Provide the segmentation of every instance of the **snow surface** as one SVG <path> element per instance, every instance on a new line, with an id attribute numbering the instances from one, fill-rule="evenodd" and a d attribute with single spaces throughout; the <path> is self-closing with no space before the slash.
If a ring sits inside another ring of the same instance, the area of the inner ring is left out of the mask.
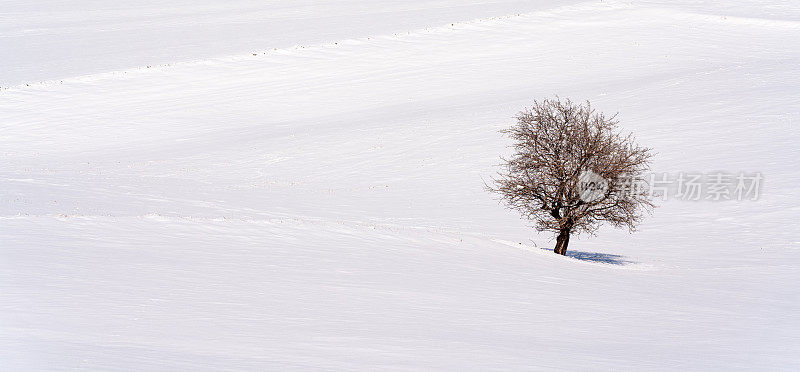
<path id="1" fill-rule="evenodd" d="M 797 187 L 800 132 L 800 5 L 793 1 L 711 1 L 461 2 L 443 0 L 398 2 L 185 2 L 128 4 L 3 1 L 0 5 L 0 267 L 0 370 L 153 370 L 366 369 L 789 370 L 800 369 L 800 247 Z M 604 112 L 619 112 L 623 126 L 658 153 L 653 169 L 659 172 L 761 171 L 766 180 L 759 201 L 665 201 L 635 234 L 604 228 L 597 237 L 573 239 L 568 258 L 552 254 L 553 237 L 537 233 L 484 190 L 509 142 L 499 133 L 531 99 L 555 95 L 590 101 Z"/>

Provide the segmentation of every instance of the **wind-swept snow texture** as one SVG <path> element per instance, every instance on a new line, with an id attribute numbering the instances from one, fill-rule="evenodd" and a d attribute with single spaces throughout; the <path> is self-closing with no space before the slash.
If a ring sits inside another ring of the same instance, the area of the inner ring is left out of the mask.
<path id="1" fill-rule="evenodd" d="M 418 370 L 548 370 L 797 370 L 800 366 L 800 252 L 798 187 L 800 129 L 800 4 L 794 1 L 712 1 L 465 2 L 444 0 L 400 2 L 148 2 L 140 3 L 4 1 L 0 3 L 0 261 L 0 370 Z M 620 113 L 621 124 L 658 153 L 654 172 L 762 172 L 765 181 L 757 201 L 664 201 L 636 234 L 605 228 L 593 239 L 573 239 L 567 258 L 552 254 L 553 237 L 537 233 L 484 190 L 509 142 L 499 133 L 531 99 L 557 95 L 591 102 L 599 111 Z"/>

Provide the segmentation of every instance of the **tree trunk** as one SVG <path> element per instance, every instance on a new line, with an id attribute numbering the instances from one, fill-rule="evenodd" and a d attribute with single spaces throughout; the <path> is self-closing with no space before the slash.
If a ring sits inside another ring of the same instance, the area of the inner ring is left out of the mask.
<path id="1" fill-rule="evenodd" d="M 560 230 L 560 232 L 557 238 L 557 243 L 554 252 L 558 254 L 565 255 L 568 247 L 570 235 L 570 229 L 566 228 Z"/>

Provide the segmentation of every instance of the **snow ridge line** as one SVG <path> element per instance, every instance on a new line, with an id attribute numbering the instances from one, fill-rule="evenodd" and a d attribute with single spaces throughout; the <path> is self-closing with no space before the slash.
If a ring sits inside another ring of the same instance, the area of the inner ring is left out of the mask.
<path id="1" fill-rule="evenodd" d="M 149 71 L 163 70 L 175 67 L 197 66 L 206 65 L 222 62 L 234 62 L 251 60 L 265 56 L 269 57 L 277 55 L 290 55 L 303 50 L 312 50 L 335 47 L 342 45 L 370 42 L 374 40 L 402 38 L 402 36 L 423 33 L 440 33 L 464 30 L 458 27 L 481 25 L 493 22 L 501 22 L 513 19 L 524 19 L 597 8 L 599 4 L 604 8 L 617 8 L 610 3 L 596 3 L 592 0 L 582 3 L 558 7 L 550 9 L 525 13 L 520 13 L 454 22 L 448 24 L 375 36 L 369 36 L 308 45 L 296 45 L 286 48 L 275 48 L 247 53 L 216 57 L 211 58 L 142 66 L 121 70 L 109 71 L 42 81 L 34 83 L 22 83 L 11 86 L 0 86 L 0 92 L 11 91 L 23 91 L 29 88 L 62 85 L 66 83 L 81 83 L 113 78 L 133 73 L 145 73 Z"/>
<path id="2" fill-rule="evenodd" d="M 104 219 L 112 223 L 118 220 L 132 219 L 159 222 L 182 223 L 236 223 L 250 225 L 275 225 L 316 226 L 326 229 L 348 228 L 356 230 L 369 230 L 386 233 L 419 232 L 442 236 L 452 243 L 460 242 L 464 239 L 474 239 L 507 249 L 516 249 L 536 254 L 547 259 L 588 265 L 610 269 L 644 271 L 655 270 L 653 266 L 623 259 L 616 263 L 602 262 L 602 260 L 588 260 L 570 256 L 566 257 L 552 254 L 551 249 L 537 246 L 535 242 L 531 245 L 525 243 L 506 240 L 501 237 L 452 227 L 438 226 L 420 226 L 392 223 L 349 220 L 332 220 L 319 217 L 297 216 L 287 216 L 267 218 L 227 217 L 170 216 L 154 212 L 142 215 L 118 216 L 108 215 L 54 214 L 32 215 L 12 215 L 0 216 L 0 220 L 28 220 L 32 218 L 52 218 L 62 221 L 77 220 L 89 221 L 99 219 Z M 433 240 L 437 242 L 443 242 L 443 240 Z"/>
<path id="3" fill-rule="evenodd" d="M 673 18 L 688 19 L 705 23 L 712 22 L 733 24 L 741 26 L 753 26 L 781 28 L 796 30 L 800 30 L 800 21 L 774 19 L 754 17 L 730 16 L 722 14 L 710 14 L 698 12 L 689 12 L 665 8 L 651 8 L 651 10 L 656 10 L 668 14 Z"/>
<path id="4" fill-rule="evenodd" d="M 433 233 L 466 235 L 476 238 L 494 239 L 494 237 L 485 234 L 464 230 L 459 230 L 458 228 L 432 225 L 407 225 L 396 223 L 377 222 L 339 219 L 333 220 L 324 217 L 298 216 L 288 215 L 262 218 L 227 216 L 206 217 L 202 216 L 180 215 L 165 215 L 155 212 L 139 215 L 113 215 L 95 214 L 91 215 L 77 214 L 30 214 L 0 215 L 0 220 L 26 220 L 38 218 L 51 218 L 63 221 L 74 220 L 81 220 L 86 221 L 104 219 L 113 222 L 117 220 L 134 219 L 162 222 L 209 222 L 238 223 L 259 225 L 266 224 L 283 224 L 290 223 L 299 224 L 355 227 L 376 230 L 401 231 L 405 230 L 416 231 L 423 231 Z"/>
<path id="5" fill-rule="evenodd" d="M 525 13 L 520 13 L 454 22 L 448 24 L 375 36 L 369 36 L 308 45 L 296 45 L 286 48 L 275 48 L 247 53 L 216 57 L 211 58 L 142 66 L 121 70 L 109 71 L 42 81 L 34 83 L 22 83 L 11 86 L 0 86 L 0 93 L 7 91 L 23 91 L 28 88 L 61 85 L 65 83 L 81 83 L 113 78 L 133 73 L 141 73 L 178 67 L 205 65 L 223 62 L 237 62 L 278 55 L 291 55 L 299 51 L 337 47 L 343 45 L 370 42 L 376 40 L 397 39 L 407 35 L 414 35 L 423 33 L 434 34 L 464 30 L 464 26 L 484 25 L 503 22 L 515 19 L 532 19 L 577 11 L 600 10 L 633 10 L 648 13 L 657 13 L 658 18 L 668 17 L 676 19 L 691 20 L 703 23 L 713 22 L 726 23 L 731 25 L 769 27 L 800 30 L 800 21 L 770 19 L 766 18 L 719 15 L 684 11 L 669 8 L 657 7 L 647 8 L 620 0 L 600 2 L 590 1 L 543 10 Z"/>

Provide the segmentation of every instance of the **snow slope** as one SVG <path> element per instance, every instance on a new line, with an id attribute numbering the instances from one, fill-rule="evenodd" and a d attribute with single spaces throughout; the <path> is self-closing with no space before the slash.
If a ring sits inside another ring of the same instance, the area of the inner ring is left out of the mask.
<path id="1" fill-rule="evenodd" d="M 0 73 L 0 87 L 149 65 L 159 65 L 253 51 L 397 32 L 469 19 L 532 11 L 580 1 L 576 0 L 492 0 L 361 1 L 353 0 L 322 1 L 318 0 L 270 1 L 238 0 L 215 1 L 211 0 L 145 1 L 120 0 L 108 1 L 0 0 L 0 59 L 3 63 Z"/>
<path id="2" fill-rule="evenodd" d="M 791 2 L 730 2 L 590 1 L 559 6 L 479 2 L 461 14 L 423 1 L 414 8 L 432 17 L 423 20 L 387 2 L 385 18 L 352 32 L 344 27 L 326 37 L 327 24 L 301 12 L 298 18 L 317 29 L 279 35 L 275 45 L 254 39 L 237 44 L 235 31 L 216 33 L 204 43 L 177 53 L 175 63 L 144 68 L 145 58 L 171 57 L 164 49 L 135 46 L 136 58 L 90 62 L 64 55 L 64 69 L 12 59 L 3 82 L 51 81 L 10 87 L 0 93 L 0 370 L 493 369 L 665 370 L 800 369 L 800 297 L 800 242 L 795 221 L 800 217 L 796 188 L 800 114 L 800 7 Z M 623 126 L 659 153 L 653 169 L 660 172 L 761 171 L 766 180 L 759 201 L 665 201 L 635 234 L 606 229 L 594 238 L 573 240 L 569 258 L 551 254 L 552 237 L 538 234 L 483 190 L 508 142 L 499 133 L 530 100 L 554 95 L 589 100 L 605 113 L 619 111 Z M 188 8 L 177 5 L 165 19 L 179 21 Z M 413 20 L 414 27 L 398 32 L 403 16 Z M 363 16 L 355 2 L 336 3 Z M 209 11 L 210 21 L 223 23 L 226 16 Z M 35 11 L 58 15 L 58 9 L 47 6 Z M 327 10 L 308 4 L 308 12 L 324 14 Z M 253 11 L 272 12 L 273 3 Z M 114 54 L 98 46 L 98 56 Z M 219 57 L 237 47 L 242 53 Z"/>

